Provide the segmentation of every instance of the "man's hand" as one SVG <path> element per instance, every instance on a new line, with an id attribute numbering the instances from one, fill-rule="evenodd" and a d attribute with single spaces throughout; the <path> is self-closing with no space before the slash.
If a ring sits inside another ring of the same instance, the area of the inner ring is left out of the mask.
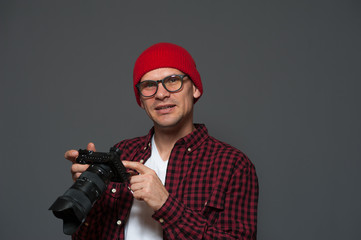
<path id="1" fill-rule="evenodd" d="M 122 161 L 125 167 L 129 169 L 137 171 L 140 175 L 135 175 L 131 177 L 130 182 L 130 188 L 133 192 L 133 196 L 138 200 L 143 200 L 155 211 L 161 208 L 168 198 L 169 194 L 159 178 L 153 170 L 147 167 L 140 163 L 136 162 L 126 161 Z"/>
<path id="2" fill-rule="evenodd" d="M 73 180 L 76 181 L 79 176 L 85 171 L 86 171 L 89 166 L 90 165 L 84 164 L 79 164 L 75 162 L 79 154 L 77 150 L 70 150 L 65 153 L 65 158 L 73 163 L 71 168 L 71 172 Z M 96 151 L 95 146 L 93 143 L 88 143 L 87 148 L 87 150 Z"/>

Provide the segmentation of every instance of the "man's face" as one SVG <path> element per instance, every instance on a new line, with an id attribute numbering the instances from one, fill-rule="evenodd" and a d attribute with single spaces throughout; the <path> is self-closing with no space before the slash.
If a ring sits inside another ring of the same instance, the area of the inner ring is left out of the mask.
<path id="1" fill-rule="evenodd" d="M 147 113 L 154 123 L 154 127 L 167 128 L 189 126 L 193 124 L 193 110 L 194 98 L 198 98 L 200 96 L 200 92 L 189 78 L 188 76 L 183 79 L 183 86 L 178 92 L 171 93 L 166 90 L 160 82 L 158 85 L 158 91 L 153 97 L 140 97 L 141 102 L 141 106 Z M 159 80 L 171 75 L 176 74 L 182 75 L 185 73 L 173 68 L 160 68 L 151 71 L 145 74 L 140 81 L 149 80 Z"/>

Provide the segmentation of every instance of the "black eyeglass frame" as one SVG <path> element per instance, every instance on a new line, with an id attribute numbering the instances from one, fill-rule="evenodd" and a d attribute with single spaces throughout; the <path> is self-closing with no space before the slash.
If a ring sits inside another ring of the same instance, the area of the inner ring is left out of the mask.
<path id="1" fill-rule="evenodd" d="M 144 97 L 152 97 L 157 93 L 159 86 L 158 88 L 159 83 L 162 83 L 163 87 L 169 92 L 171 93 L 178 92 L 181 88 L 182 90 L 183 85 L 183 81 L 184 77 L 188 77 L 188 75 L 185 75 L 173 74 L 171 75 L 166 77 L 160 80 L 145 80 L 136 84 L 136 86 L 140 95 Z M 164 81 L 175 76 L 176 76 L 180 77 L 181 81 L 181 83 L 180 87 L 176 90 L 172 91 L 168 90 L 166 86 L 165 85 Z M 145 96 L 141 93 L 140 86 L 140 85 L 145 82 L 148 82 L 155 83 L 156 89 L 156 90 L 153 94 L 149 96 Z"/>

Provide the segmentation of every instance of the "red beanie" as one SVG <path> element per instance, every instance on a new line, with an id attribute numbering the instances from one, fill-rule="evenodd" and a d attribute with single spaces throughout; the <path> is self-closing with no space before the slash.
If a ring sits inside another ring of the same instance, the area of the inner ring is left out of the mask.
<path id="1" fill-rule="evenodd" d="M 150 71 L 155 69 L 162 68 L 175 68 L 188 75 L 192 81 L 198 89 L 202 96 L 203 90 L 201 79 L 196 67 L 196 65 L 191 55 L 183 48 L 177 45 L 170 43 L 158 43 L 146 49 L 138 58 L 135 63 L 133 74 L 133 85 L 137 102 L 140 106 L 140 96 L 136 85 L 145 74 Z"/>

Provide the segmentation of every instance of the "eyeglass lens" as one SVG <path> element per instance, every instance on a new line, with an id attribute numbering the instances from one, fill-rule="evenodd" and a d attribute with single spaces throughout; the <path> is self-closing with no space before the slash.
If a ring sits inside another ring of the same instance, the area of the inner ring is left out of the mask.
<path id="1" fill-rule="evenodd" d="M 139 87 L 140 92 L 143 96 L 147 97 L 152 96 L 157 93 L 158 87 L 158 82 L 162 82 L 163 85 L 167 91 L 171 92 L 175 92 L 179 90 L 182 86 L 183 79 L 182 77 L 184 76 L 173 75 L 168 77 L 167 77 L 162 80 L 157 81 L 147 80 L 140 82 Z"/>

